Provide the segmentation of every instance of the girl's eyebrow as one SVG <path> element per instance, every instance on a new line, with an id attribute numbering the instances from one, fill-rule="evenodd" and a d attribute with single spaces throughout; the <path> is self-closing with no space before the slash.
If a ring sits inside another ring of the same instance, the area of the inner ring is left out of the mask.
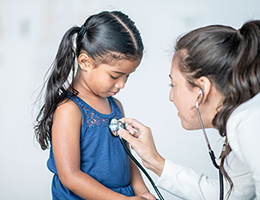
<path id="1" fill-rule="evenodd" d="M 125 74 L 127 73 L 116 71 L 111 71 L 118 74 L 126 75 Z"/>
<path id="2" fill-rule="evenodd" d="M 172 79 L 171 75 L 169 74 L 170 79 Z"/>
<path id="3" fill-rule="evenodd" d="M 117 71 L 112 71 L 112 72 L 123 75 L 126 75 L 126 73 Z M 135 72 L 135 71 L 134 69 L 131 73 Z"/>

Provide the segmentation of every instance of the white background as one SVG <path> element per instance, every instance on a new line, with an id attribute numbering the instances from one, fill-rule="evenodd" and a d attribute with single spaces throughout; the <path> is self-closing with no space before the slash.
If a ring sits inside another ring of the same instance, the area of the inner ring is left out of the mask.
<path id="1" fill-rule="evenodd" d="M 181 35 L 195 28 L 211 24 L 223 24 L 239 28 L 246 21 L 252 19 L 260 19 L 260 0 L 185 0 L 181 1 L 171 0 L 133 0 L 129 1 L 117 0 L 28 0 L 0 0 L 0 143 L 0 200 L 15 200 L 19 199 L 34 200 L 44 200 L 51 199 L 50 187 L 52 175 L 45 166 L 49 151 L 42 151 L 35 141 L 33 129 L 33 123 L 39 107 L 34 104 L 44 79 L 44 75 L 54 59 L 59 43 L 66 30 L 75 25 L 80 26 L 88 16 L 104 10 L 121 10 L 130 16 L 135 22 L 141 33 L 145 47 L 145 55 L 139 68 L 130 78 L 125 89 L 116 96 L 124 105 L 126 116 L 136 118 L 152 128 L 158 151 L 166 158 L 190 167 L 199 173 L 203 173 L 213 178 L 217 178 L 217 172 L 211 164 L 203 136 L 201 131 L 186 131 L 181 126 L 174 105 L 168 100 L 170 64 L 175 40 Z M 218 156 L 221 143 L 218 134 L 215 130 L 208 130 L 209 138 Z M 162 191 L 164 197 L 168 200 L 179 199 Z M 152 193 L 154 192 L 149 183 L 144 176 L 144 178 Z M 151 176 L 156 180 L 156 176 L 150 171 Z"/>

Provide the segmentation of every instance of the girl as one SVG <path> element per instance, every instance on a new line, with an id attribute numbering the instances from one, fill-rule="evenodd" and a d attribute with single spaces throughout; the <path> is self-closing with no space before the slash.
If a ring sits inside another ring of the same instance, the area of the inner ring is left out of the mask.
<path id="1" fill-rule="evenodd" d="M 260 199 L 260 126 L 259 122 L 260 116 L 260 20 L 246 22 L 239 30 L 226 26 L 217 25 L 200 28 L 189 33 L 179 39 L 176 45 L 170 74 L 171 82 L 170 100 L 177 107 L 182 126 L 189 131 L 202 128 L 216 128 L 225 139 L 221 156 L 220 170 L 227 180 L 224 189 L 224 197 L 233 200 L 247 200 Z M 152 170 L 159 176 L 158 185 L 173 194 L 187 200 L 211 200 L 218 199 L 219 182 L 204 175 L 196 173 L 192 170 L 165 159 L 156 151 L 150 129 L 133 119 L 122 119 L 122 122 L 130 124 L 126 127 L 136 138 L 129 135 L 126 131 L 120 130 L 119 135 L 128 141 L 142 158 L 146 167 Z M 139 131 L 134 132 L 130 125 Z"/>
<path id="2" fill-rule="evenodd" d="M 143 53 L 143 46 L 139 31 L 128 17 L 121 12 L 114 11 L 112 12 L 103 12 L 89 17 L 81 27 L 73 27 L 66 32 L 60 44 L 51 73 L 48 79 L 44 104 L 40 111 L 35 128 L 36 137 L 43 150 L 47 149 L 51 143 L 49 158 L 47 164 L 50 171 L 54 173 L 52 184 L 52 191 L 53 199 L 106 199 L 155 199 L 149 192 L 145 185 L 137 168 L 129 159 L 118 139 L 111 135 L 108 127 L 110 119 L 115 118 L 119 119 L 124 115 L 121 103 L 117 100 L 111 97 L 123 89 L 129 76 L 140 64 Z M 76 67 L 75 60 L 77 60 L 78 68 L 75 75 Z M 70 83 L 68 77 L 73 77 Z M 76 46 L 74 48 L 74 37 Z"/>

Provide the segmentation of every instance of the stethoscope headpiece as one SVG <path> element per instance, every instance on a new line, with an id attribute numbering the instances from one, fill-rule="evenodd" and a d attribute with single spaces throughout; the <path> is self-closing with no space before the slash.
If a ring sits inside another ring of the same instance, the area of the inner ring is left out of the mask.
<path id="1" fill-rule="evenodd" d="M 110 131 L 113 136 L 118 137 L 118 133 L 119 129 L 124 128 L 125 128 L 123 123 L 120 121 L 114 118 L 112 119 L 111 120 L 109 126 Z"/>
<path id="2" fill-rule="evenodd" d="M 203 96 L 203 91 L 204 90 L 200 89 L 196 102 L 196 109 L 198 110 L 199 103 L 199 99 L 202 94 Z"/>

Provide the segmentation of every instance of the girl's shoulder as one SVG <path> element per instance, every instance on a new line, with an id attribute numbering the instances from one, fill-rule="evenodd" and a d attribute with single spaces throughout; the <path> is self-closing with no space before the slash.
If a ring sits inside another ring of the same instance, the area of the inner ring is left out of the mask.
<path id="1" fill-rule="evenodd" d="M 124 117 L 124 112 L 122 104 L 119 100 L 114 97 L 111 97 L 119 108 L 123 115 Z"/>
<path id="2" fill-rule="evenodd" d="M 70 99 L 66 99 L 60 104 L 59 104 L 54 113 L 53 120 L 64 121 L 73 120 L 71 121 L 77 120 L 75 121 L 80 120 L 81 122 L 82 118 L 81 112 L 78 106 L 75 102 Z"/>

